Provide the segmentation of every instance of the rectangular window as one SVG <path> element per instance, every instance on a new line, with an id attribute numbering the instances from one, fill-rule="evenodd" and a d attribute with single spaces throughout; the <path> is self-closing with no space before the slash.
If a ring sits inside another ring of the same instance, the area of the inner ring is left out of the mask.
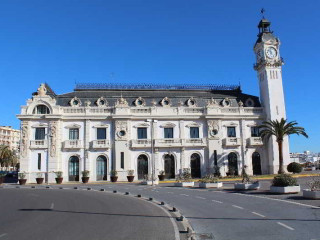
<path id="1" fill-rule="evenodd" d="M 251 137 L 260 137 L 260 131 L 259 127 L 251 127 Z"/>
<path id="2" fill-rule="evenodd" d="M 41 170 L 41 153 L 38 153 L 38 170 Z"/>
<path id="3" fill-rule="evenodd" d="M 218 150 L 214 150 L 214 166 L 217 166 L 218 164 L 217 151 Z"/>
<path id="4" fill-rule="evenodd" d="M 124 169 L 124 152 L 121 152 L 121 168 Z"/>
<path id="5" fill-rule="evenodd" d="M 227 136 L 230 137 L 236 137 L 236 128 L 234 127 L 227 127 Z"/>
<path id="6" fill-rule="evenodd" d="M 97 128 L 97 140 L 102 140 L 106 139 L 106 128 Z"/>
<path id="7" fill-rule="evenodd" d="M 137 129 L 138 139 L 147 139 L 147 128 L 139 128 Z"/>
<path id="8" fill-rule="evenodd" d="M 79 129 L 77 128 L 70 128 L 69 131 L 69 140 L 78 140 L 79 138 Z"/>
<path id="9" fill-rule="evenodd" d="M 35 133 L 35 140 L 44 140 L 45 138 L 45 128 L 36 128 Z"/>
<path id="10" fill-rule="evenodd" d="M 190 138 L 199 138 L 199 127 L 190 127 Z"/>
<path id="11" fill-rule="evenodd" d="M 173 138 L 173 128 L 164 128 L 164 138 Z"/>

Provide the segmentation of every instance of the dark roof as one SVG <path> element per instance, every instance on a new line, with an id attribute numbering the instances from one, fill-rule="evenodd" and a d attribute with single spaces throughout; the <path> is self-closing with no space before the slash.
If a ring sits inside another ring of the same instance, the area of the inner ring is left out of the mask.
<path id="1" fill-rule="evenodd" d="M 231 90 L 210 90 L 174 89 L 161 90 L 155 89 L 76 89 L 72 92 L 55 96 L 57 104 L 63 106 L 69 106 L 70 100 L 75 97 L 79 98 L 83 105 L 86 100 L 90 101 L 92 106 L 96 106 L 96 100 L 103 96 L 108 102 L 109 106 L 114 106 L 116 102 L 121 96 L 127 100 L 130 106 L 135 106 L 134 101 L 141 96 L 145 101 L 147 106 L 153 106 L 152 102 L 156 100 L 158 107 L 163 98 L 168 97 L 171 101 L 171 106 L 178 106 L 181 101 L 185 105 L 189 99 L 192 98 L 196 99 L 197 106 L 201 107 L 206 106 L 207 101 L 212 98 L 219 102 L 228 97 L 231 101 L 231 106 L 236 107 L 240 99 L 244 104 L 249 98 L 253 100 L 255 107 L 261 107 L 258 97 L 251 95 L 243 94 L 239 86 Z"/>

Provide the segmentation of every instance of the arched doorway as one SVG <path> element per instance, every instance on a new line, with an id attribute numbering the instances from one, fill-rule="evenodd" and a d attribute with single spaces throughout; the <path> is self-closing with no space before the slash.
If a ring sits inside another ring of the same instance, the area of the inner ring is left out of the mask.
<path id="1" fill-rule="evenodd" d="M 69 181 L 79 181 L 79 158 L 76 156 L 71 156 L 69 160 Z"/>
<path id="2" fill-rule="evenodd" d="M 147 156 L 142 154 L 141 156 L 140 154 L 137 160 L 138 161 L 137 165 L 138 163 L 138 179 L 144 179 L 144 176 L 147 175 L 148 175 L 148 160 Z"/>
<path id="3" fill-rule="evenodd" d="M 175 165 L 174 156 L 171 154 L 166 154 L 164 157 L 164 166 L 165 174 L 165 178 L 169 179 L 171 178 L 175 178 Z"/>
<path id="4" fill-rule="evenodd" d="M 201 170 L 200 155 L 196 153 L 193 153 L 191 156 L 190 162 L 191 170 L 191 177 L 194 178 L 201 178 Z"/>
<path id="5" fill-rule="evenodd" d="M 96 164 L 96 179 L 97 181 L 102 180 L 107 180 L 107 158 L 105 156 L 101 155 L 97 157 Z"/>
<path id="6" fill-rule="evenodd" d="M 262 174 L 261 165 L 261 161 L 260 154 L 258 152 L 254 152 L 252 155 L 252 161 L 253 175 L 260 175 Z"/>
<path id="7" fill-rule="evenodd" d="M 230 154 L 229 152 L 228 159 L 228 170 L 230 175 L 238 175 L 238 166 L 237 155 L 235 153 L 231 152 Z"/>

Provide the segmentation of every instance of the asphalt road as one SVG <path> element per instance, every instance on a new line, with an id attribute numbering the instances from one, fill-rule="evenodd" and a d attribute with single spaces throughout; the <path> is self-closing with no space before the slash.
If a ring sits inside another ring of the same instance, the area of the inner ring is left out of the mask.
<path id="1" fill-rule="evenodd" d="M 246 240 L 250 239 L 259 240 L 282 240 L 286 239 L 297 240 L 320 240 L 320 200 L 310 200 L 306 203 L 299 201 L 292 201 L 281 199 L 281 195 L 274 195 L 270 196 L 264 193 L 264 190 L 257 192 L 253 191 L 248 194 L 227 189 L 221 190 L 204 190 L 195 188 L 191 189 L 174 187 L 170 184 L 153 187 L 134 184 L 108 184 L 100 185 L 94 184 L 90 186 L 97 189 L 104 188 L 110 191 L 117 190 L 124 193 L 128 191 L 132 194 L 141 194 L 147 197 L 153 197 L 159 201 L 163 201 L 178 208 L 191 224 L 196 233 L 212 233 L 215 240 Z M 65 185 L 65 187 L 73 188 L 73 185 Z M 313 201 L 313 205 L 307 204 L 311 201 Z M 226 188 L 232 188 L 231 184 Z M 264 181 L 263 186 L 268 184 Z M 84 188 L 88 186 L 80 186 Z"/>
<path id="2" fill-rule="evenodd" d="M 124 239 L 128 240 L 137 239 L 137 240 L 164 239 L 170 240 L 175 239 L 176 233 L 172 220 L 161 208 L 142 200 L 132 197 L 104 192 L 73 190 L 47 189 L 31 189 L 21 189 L 9 188 L 0 189 L 0 240 L 13 239 L 25 240 L 23 239 L 34 240 L 40 239 L 51 240 L 71 240 L 75 239 L 80 240 Z"/>

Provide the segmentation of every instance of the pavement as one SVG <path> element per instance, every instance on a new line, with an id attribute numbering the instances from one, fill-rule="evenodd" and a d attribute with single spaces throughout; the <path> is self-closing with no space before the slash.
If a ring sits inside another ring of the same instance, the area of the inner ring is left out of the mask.
<path id="1" fill-rule="evenodd" d="M 52 188 L 57 188 L 62 187 L 71 189 L 76 186 L 83 190 L 88 187 L 99 190 L 103 188 L 111 192 L 115 190 L 119 193 L 130 192 L 131 195 L 141 194 L 142 196 L 154 198 L 178 209 L 182 215 L 186 218 L 193 228 L 195 238 L 201 234 L 208 237 L 200 239 L 232 240 L 237 239 L 241 240 L 248 239 L 266 239 L 281 240 L 285 239 L 298 240 L 320 240 L 320 200 L 309 200 L 303 199 L 301 193 L 297 194 L 279 195 L 269 193 L 270 180 L 260 181 L 262 189 L 255 191 L 233 191 L 233 182 L 225 182 L 223 189 L 201 189 L 196 186 L 193 188 L 184 188 L 174 187 L 172 183 L 161 184 L 158 186 L 144 186 L 136 183 L 98 184 L 69 184 L 61 186 L 52 184 Z M 302 189 L 306 188 L 307 182 L 312 178 L 299 178 L 298 181 Z M 8 185 L 3 188 L 14 187 L 14 185 Z M 156 239 L 156 232 L 151 239 Z M 36 188 L 42 188 L 45 186 L 36 186 Z M 31 186 L 25 186 L 25 188 L 31 188 Z"/>

